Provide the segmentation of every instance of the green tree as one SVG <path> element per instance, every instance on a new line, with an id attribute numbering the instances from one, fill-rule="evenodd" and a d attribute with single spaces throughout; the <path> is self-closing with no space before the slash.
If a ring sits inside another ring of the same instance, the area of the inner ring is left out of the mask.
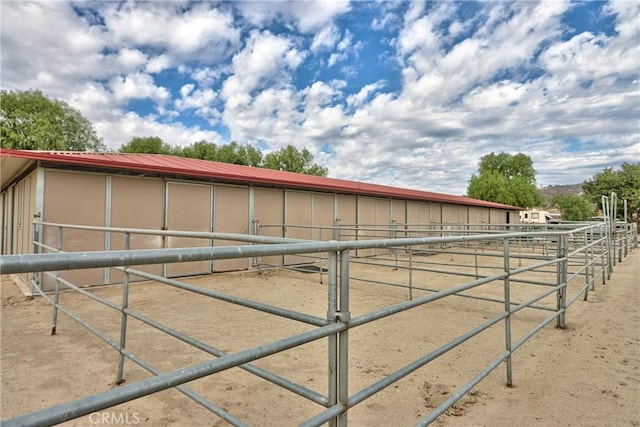
<path id="1" fill-rule="evenodd" d="M 159 137 L 135 137 L 129 142 L 121 146 L 119 151 L 125 153 L 168 154 L 183 157 L 214 161 L 225 163 L 259 167 L 322 176 L 327 176 L 328 169 L 313 163 L 313 155 L 306 149 L 300 151 L 291 145 L 263 156 L 261 151 L 250 145 L 242 145 L 234 141 L 228 144 L 219 145 L 203 140 L 184 147 L 171 146 L 167 144 Z"/>
<path id="2" fill-rule="evenodd" d="M 218 146 L 214 143 L 203 140 L 177 150 L 176 154 L 184 157 L 195 158 L 233 164 L 252 166 L 260 167 L 262 163 L 262 153 L 257 149 L 249 145 L 241 145 L 234 141 L 228 144 Z"/>
<path id="3" fill-rule="evenodd" d="M 328 174 L 328 169 L 313 162 L 313 156 L 305 147 L 301 152 L 292 145 L 288 145 L 278 150 L 267 154 L 264 159 L 263 168 L 273 169 L 306 174 L 326 177 Z"/>
<path id="4" fill-rule="evenodd" d="M 566 221 L 583 221 L 591 219 L 593 217 L 594 211 L 593 204 L 589 202 L 589 200 L 583 196 L 575 195 L 563 195 L 559 194 L 554 196 L 552 199 L 552 204 L 558 208 L 562 215 L 562 219 Z"/>
<path id="5" fill-rule="evenodd" d="M 153 137 L 134 137 L 127 143 L 122 145 L 119 149 L 120 152 L 125 153 L 163 154 L 174 154 L 174 149 L 168 144 L 163 141 L 160 137 L 155 136 Z"/>
<path id="6" fill-rule="evenodd" d="M 542 196 L 536 187 L 535 172 L 531 158 L 521 153 L 514 155 L 507 153 L 492 153 L 481 157 L 479 164 L 479 174 L 471 176 L 467 191 L 468 197 L 510 205 L 529 208 L 541 205 L 544 201 Z"/>
<path id="7" fill-rule="evenodd" d="M 610 196 L 611 192 L 615 192 L 617 197 L 618 203 L 616 209 L 619 217 L 622 218 L 624 211 L 624 200 L 627 199 L 627 204 L 629 220 L 633 220 L 640 221 L 640 162 L 636 163 L 628 163 L 624 162 L 621 166 L 620 170 L 616 171 L 611 168 L 606 168 L 601 172 L 593 176 L 591 180 L 588 180 L 583 183 L 583 190 L 587 198 L 592 202 L 600 206 L 602 195 Z"/>
<path id="8" fill-rule="evenodd" d="M 194 143 L 188 146 L 176 149 L 175 154 L 179 156 L 198 159 L 214 161 L 216 158 L 217 144 L 203 140 Z"/>
<path id="9" fill-rule="evenodd" d="M 94 129 L 92 123 L 77 110 L 60 100 L 50 100 L 39 91 L 10 91 L 2 90 L 0 94 L 0 147 L 12 149 L 38 150 L 83 151 L 90 150 L 94 151 L 105 150 L 104 145 Z"/>

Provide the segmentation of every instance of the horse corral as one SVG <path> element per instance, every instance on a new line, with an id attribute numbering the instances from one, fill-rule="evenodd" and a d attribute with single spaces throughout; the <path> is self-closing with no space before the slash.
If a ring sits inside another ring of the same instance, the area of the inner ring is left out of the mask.
<path id="1" fill-rule="evenodd" d="M 605 222 L 551 227 L 521 233 L 514 224 L 487 230 L 438 230 L 439 237 L 405 227 L 382 231 L 393 238 L 352 241 L 316 242 L 272 241 L 232 247 L 163 250 L 155 254 L 163 260 L 227 259 L 234 255 L 251 259 L 256 269 L 176 280 L 158 277 L 137 267 L 118 267 L 125 272 L 125 284 L 42 294 L 37 284 L 47 273 L 34 273 L 31 285 L 59 310 L 76 317 L 85 327 L 63 315 L 55 315 L 52 329 L 50 307 L 43 298 L 25 300 L 3 282 L 2 411 L 6 424 L 61 422 L 79 416 L 70 425 L 109 424 L 173 425 L 321 425 L 325 423 L 360 425 L 469 424 L 478 408 L 487 408 L 513 391 L 526 388 L 537 359 L 564 334 L 588 333 L 588 323 L 572 326 L 573 312 L 589 317 L 586 305 L 612 284 L 612 269 L 637 247 L 637 229 L 626 224 L 613 230 Z M 16 272 L 146 264 L 144 251 L 121 251 L 112 259 L 104 252 L 93 260 L 73 254 L 50 255 L 48 267 L 36 265 L 37 255 L 23 255 L 20 269 L 10 255 L 3 266 Z M 620 363 L 630 367 L 625 387 L 638 391 L 640 382 L 637 356 L 638 336 L 620 344 Z M 615 391 L 606 383 L 599 394 L 622 394 L 622 421 L 634 425 L 634 395 Z M 294 255 L 307 261 L 287 268 L 269 266 L 264 260 Z M 638 296 L 636 283 L 615 283 L 616 287 L 629 290 L 628 305 Z M 478 423 L 498 425 L 505 419 L 501 412 Z M 75 287 L 56 273 L 48 273 L 60 287 Z M 540 375 L 552 384 L 556 374 L 549 365 Z M 155 281 L 132 282 L 132 276 Z M 576 375 L 583 375 L 582 366 L 576 366 Z M 95 335 L 117 351 L 110 351 Z M 637 310 L 630 321 L 639 322 Z"/>

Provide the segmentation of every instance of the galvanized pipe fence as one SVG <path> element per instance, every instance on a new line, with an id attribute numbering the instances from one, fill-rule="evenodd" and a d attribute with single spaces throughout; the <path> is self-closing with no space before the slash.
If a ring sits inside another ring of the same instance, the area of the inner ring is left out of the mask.
<path id="1" fill-rule="evenodd" d="M 415 230 L 407 226 L 393 238 L 318 242 L 276 237 L 236 235 L 225 233 L 201 233 L 77 226 L 37 223 L 33 246 L 48 253 L 4 256 L 0 258 L 0 270 L 5 274 L 32 273 L 31 288 L 52 305 L 52 334 L 57 334 L 57 315 L 61 312 L 86 328 L 118 353 L 116 381 L 121 384 L 124 379 L 124 361 L 129 360 L 153 374 L 150 378 L 5 421 L 3 425 L 51 425 L 79 417 L 168 388 L 175 388 L 232 425 L 247 425 L 243 420 L 186 386 L 187 382 L 235 367 L 240 368 L 317 404 L 320 411 L 301 425 L 348 425 L 348 410 L 489 329 L 504 326 L 504 347 L 496 352 L 482 369 L 448 399 L 419 421 L 418 425 L 427 425 L 441 415 L 484 378 L 505 362 L 507 386 L 513 383 L 511 357 L 530 337 L 555 320 L 557 327 L 566 327 L 566 310 L 580 298 L 586 299 L 600 281 L 605 284 L 612 271 L 613 228 L 607 222 L 565 226 L 546 231 L 470 233 L 440 237 L 413 237 Z M 360 390 L 353 392 L 349 390 L 349 330 L 450 297 L 475 298 L 498 304 L 501 309 L 498 314 Z M 322 317 L 232 295 L 143 271 L 132 266 L 191 261 L 294 255 L 314 256 L 321 254 L 327 268 L 327 316 Z M 226 352 L 148 317 L 127 304 L 132 277 L 139 277 L 206 297 L 307 324 L 313 330 L 232 353 Z M 127 334 L 130 317 L 213 356 L 210 360 L 164 373 L 128 349 Z M 327 393 L 322 393 L 252 364 L 255 360 L 324 338 L 327 342 Z M 73 313 L 61 303 L 62 287 L 80 294 L 121 314 L 120 338 L 116 341 L 86 320 Z M 114 268 L 124 273 L 122 303 L 115 303 L 63 278 L 62 271 L 98 267 Z M 357 282 L 406 288 L 410 291 L 407 300 L 356 316 L 351 315 L 350 290 Z M 65 228 L 125 234 L 124 248 L 120 250 L 75 253 L 62 251 Z M 151 249 L 130 249 L 131 234 L 155 234 L 198 238 L 233 240 L 246 244 L 237 246 Z M 419 259 L 425 248 L 453 257 L 473 259 L 468 272 L 456 275 L 458 282 L 447 281 L 434 288 L 424 283 L 423 273 L 449 274 L 452 266 L 463 267 L 468 265 L 458 261 L 440 268 Z M 511 318 L 525 309 L 547 313 L 542 320 L 518 338 L 512 336 Z M 378 280 L 374 277 L 356 277 L 349 271 L 360 263 L 377 268 L 393 268 L 399 272 L 393 281 Z M 539 291 L 522 301 L 512 300 L 514 285 L 530 285 Z M 495 283 L 502 284 L 503 298 L 490 298 L 473 292 Z M 57 245 L 44 245 L 41 240 L 44 226 L 57 231 Z M 41 273 L 55 281 L 53 294 L 41 290 Z M 620 239 L 633 242 L 633 230 L 625 229 Z M 357 259 L 351 255 L 365 251 L 375 252 Z M 534 243 L 546 246 L 545 252 L 537 253 Z M 390 257 L 382 251 L 393 249 L 399 256 Z M 491 247 L 484 253 L 478 252 L 478 245 Z M 635 247 L 625 245 L 624 256 Z M 531 246 L 528 252 L 521 247 L 524 242 Z M 554 296 L 553 304 L 545 301 Z"/>

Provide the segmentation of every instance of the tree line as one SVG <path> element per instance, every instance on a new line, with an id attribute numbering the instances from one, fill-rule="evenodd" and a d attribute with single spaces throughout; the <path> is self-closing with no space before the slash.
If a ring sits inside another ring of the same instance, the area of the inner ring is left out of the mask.
<path id="1" fill-rule="evenodd" d="M 0 147 L 13 149 L 42 150 L 105 151 L 106 147 L 91 123 L 78 111 L 63 101 L 47 99 L 40 91 L 11 91 L 1 90 L 0 95 Z M 163 154 L 322 176 L 328 176 L 328 169 L 313 162 L 313 156 L 306 148 L 301 150 L 291 145 L 265 154 L 255 147 L 234 142 L 220 145 L 206 141 L 199 141 L 183 147 L 170 145 L 157 136 L 133 138 L 119 147 L 118 152 Z M 544 199 L 536 186 L 536 172 L 531 158 L 525 154 L 493 153 L 481 157 L 477 174 L 471 176 L 467 191 L 468 197 L 525 208 L 541 207 Z M 627 199 L 630 218 L 640 219 L 640 163 L 622 163 L 620 170 L 606 168 L 582 184 L 583 195 L 555 195 L 552 201 L 553 206 L 560 210 L 564 220 L 586 220 L 595 216 L 601 196 L 616 192 L 619 203 Z M 620 216 L 623 210 L 620 204 L 616 209 Z"/>
<path id="2" fill-rule="evenodd" d="M 89 120 L 82 116 L 80 112 L 62 101 L 48 99 L 39 91 L 13 91 L 1 90 L 0 95 L 0 147 L 11 149 L 67 151 L 107 151 L 106 147 Z M 207 141 L 200 141 L 184 147 L 172 146 L 164 142 L 159 136 L 135 137 L 128 142 L 121 145 L 118 151 L 125 153 L 143 153 L 164 154 L 287 171 L 320 176 L 328 176 L 328 169 L 314 162 L 313 156 L 306 148 L 299 150 L 291 145 L 265 154 L 251 145 L 241 145 L 234 141 L 229 144 L 218 145 Z"/>
<path id="3" fill-rule="evenodd" d="M 161 138 L 157 137 L 135 137 L 119 148 L 120 152 L 131 153 L 163 154 L 191 158 L 214 161 L 232 164 L 251 166 L 326 177 L 328 173 L 328 169 L 313 162 L 313 156 L 306 148 L 299 150 L 290 144 L 275 151 L 264 154 L 258 149 L 250 145 L 242 145 L 234 141 L 228 144 L 217 144 L 203 140 L 184 147 L 168 145 Z"/>
<path id="4" fill-rule="evenodd" d="M 492 153 L 482 157 L 479 163 L 478 174 L 471 177 L 467 191 L 468 197 L 526 208 L 542 207 L 543 198 L 536 186 L 535 171 L 531 158 L 521 153 L 514 155 L 507 153 Z M 591 219 L 597 215 L 602 195 L 608 195 L 612 192 L 616 193 L 619 205 L 616 207 L 619 219 L 623 214 L 623 200 L 627 200 L 628 215 L 630 220 L 640 221 L 640 163 L 628 163 L 624 162 L 618 171 L 608 167 L 582 184 L 582 194 L 555 195 L 551 201 L 551 207 L 556 208 L 561 212 L 563 221 L 582 221 Z"/>

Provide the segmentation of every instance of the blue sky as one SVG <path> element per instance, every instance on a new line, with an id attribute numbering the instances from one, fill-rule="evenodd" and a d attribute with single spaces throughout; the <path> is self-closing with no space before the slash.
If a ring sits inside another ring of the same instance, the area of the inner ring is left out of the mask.
<path id="1" fill-rule="evenodd" d="M 289 144 L 312 151 L 316 162 L 328 167 L 331 177 L 463 195 L 481 157 L 492 152 L 525 153 L 533 159 L 539 185 L 580 183 L 606 168 L 640 160 L 640 4 L 636 1 L 587 2 L 357 1 L 330 0 L 317 2 L 244 1 L 238 2 L 121 2 L 3 1 L 1 5 L 1 85 L 3 89 L 38 89 L 50 97 L 64 100 L 90 119 L 108 147 L 114 150 L 135 136 L 159 136 L 172 145 L 187 145 L 203 139 L 220 144 L 234 141 L 255 146 L 266 152 Z"/>

